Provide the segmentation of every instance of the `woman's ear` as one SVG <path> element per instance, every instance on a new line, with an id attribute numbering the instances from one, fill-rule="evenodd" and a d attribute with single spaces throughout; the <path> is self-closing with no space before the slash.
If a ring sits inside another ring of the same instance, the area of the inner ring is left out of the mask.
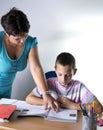
<path id="1" fill-rule="evenodd" d="M 77 70 L 77 68 L 75 68 L 74 71 L 74 76 L 76 74 Z"/>

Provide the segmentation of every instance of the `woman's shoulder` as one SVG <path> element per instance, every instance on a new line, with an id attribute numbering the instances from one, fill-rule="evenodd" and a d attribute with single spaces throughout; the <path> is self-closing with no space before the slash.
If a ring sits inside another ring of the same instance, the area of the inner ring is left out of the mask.
<path id="1" fill-rule="evenodd" d="M 2 31 L 0 31 L 0 50 L 1 48 L 4 35 L 4 32 Z"/>
<path id="2" fill-rule="evenodd" d="M 26 43 L 30 48 L 35 47 L 38 43 L 37 38 L 35 37 L 33 37 L 29 35 L 28 36 L 26 40 Z"/>
<path id="3" fill-rule="evenodd" d="M 0 39 L 2 39 L 4 35 L 4 31 L 0 31 Z"/>
<path id="4" fill-rule="evenodd" d="M 30 42 L 37 42 L 37 37 L 35 37 L 28 35 L 27 40 L 25 41 Z"/>

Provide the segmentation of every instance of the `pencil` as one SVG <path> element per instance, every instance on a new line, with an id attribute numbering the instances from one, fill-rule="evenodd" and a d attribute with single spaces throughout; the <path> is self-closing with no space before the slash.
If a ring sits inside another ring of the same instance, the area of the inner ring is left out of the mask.
<path id="1" fill-rule="evenodd" d="M 80 103 L 79 105 L 82 111 L 84 116 L 88 116 L 87 111 L 86 113 L 86 109 L 83 109 L 82 105 Z"/>

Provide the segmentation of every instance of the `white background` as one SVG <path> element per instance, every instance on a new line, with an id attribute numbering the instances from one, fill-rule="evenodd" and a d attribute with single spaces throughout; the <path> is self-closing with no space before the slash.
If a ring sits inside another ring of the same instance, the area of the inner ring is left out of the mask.
<path id="1" fill-rule="evenodd" d="M 61 52 L 62 52 L 66 51 L 71 53 L 75 56 L 78 70 L 76 76 L 75 74 L 74 78 L 82 81 L 97 97 L 100 101 L 103 101 L 103 90 L 103 81 L 102 77 L 103 71 L 103 57 L 102 59 L 103 53 L 102 45 L 103 41 L 103 0 L 0 0 L 0 17 L 9 11 L 9 9 L 15 6 L 19 9 L 20 9 L 26 13 L 31 25 L 30 32 L 29 34 L 35 37 L 36 36 L 38 40 L 39 44 L 38 43 L 39 51 L 39 55 L 42 66 L 45 72 L 49 70 L 53 70 L 54 68 L 54 64 L 56 56 Z M 23 99 L 24 99 L 26 95 L 30 92 L 35 85 L 31 75 L 29 71 L 29 66 L 23 71 L 18 73 L 14 82 L 13 87 L 12 98 Z M 0 25 L 0 30 L 2 30 L 2 28 Z"/>

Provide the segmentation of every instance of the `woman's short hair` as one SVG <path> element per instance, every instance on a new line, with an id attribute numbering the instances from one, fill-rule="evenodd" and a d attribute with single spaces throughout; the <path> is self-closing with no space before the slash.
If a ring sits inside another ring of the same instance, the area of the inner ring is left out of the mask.
<path id="1" fill-rule="evenodd" d="M 26 15 L 20 10 L 16 9 L 18 8 L 13 7 L 9 12 L 1 17 L 1 24 L 5 31 L 8 35 L 13 35 L 13 36 L 25 33 L 28 33 L 29 31 L 30 25 Z"/>

